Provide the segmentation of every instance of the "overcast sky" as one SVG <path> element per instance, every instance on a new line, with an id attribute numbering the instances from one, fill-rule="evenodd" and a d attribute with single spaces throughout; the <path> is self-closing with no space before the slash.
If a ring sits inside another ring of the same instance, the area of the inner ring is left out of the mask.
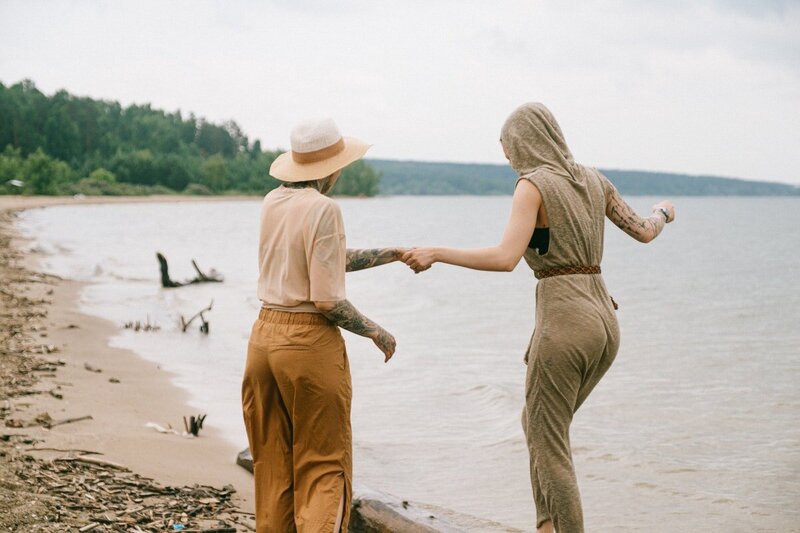
<path id="1" fill-rule="evenodd" d="M 693 0 L 570 1 L 406 0 L 139 1 L 0 1 L 0 81 L 7 85 L 29 77 L 48 95 L 62 87 L 77 94 L 194 113 L 216 122 L 234 118 L 251 138 L 260 138 L 265 147 L 287 147 L 289 130 L 296 121 L 313 116 L 333 116 L 344 132 L 374 143 L 371 157 L 466 162 L 505 162 L 498 140 L 503 119 L 519 104 L 533 100 L 544 102 L 555 113 L 578 162 L 605 168 L 660 170 L 800 183 L 800 1 Z"/>

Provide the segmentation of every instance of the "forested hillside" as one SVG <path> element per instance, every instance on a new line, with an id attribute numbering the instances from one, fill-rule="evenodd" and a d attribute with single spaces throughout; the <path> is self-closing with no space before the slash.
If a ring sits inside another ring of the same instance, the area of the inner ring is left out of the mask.
<path id="1" fill-rule="evenodd" d="M 8 87 L 0 83 L 0 193 L 33 194 L 263 194 L 279 184 L 268 175 L 268 168 L 279 152 L 262 148 L 260 140 L 251 141 L 233 120 L 217 125 L 191 114 L 153 109 L 149 104 L 124 106 L 116 102 L 76 96 L 62 90 L 48 97 L 27 80 Z M 516 175 L 508 165 L 442 163 L 383 160 L 358 161 L 347 167 L 334 192 L 346 195 L 499 195 L 512 193 Z M 623 194 L 644 195 L 799 195 L 800 188 L 791 185 L 715 177 L 635 171 L 603 170 Z"/>
<path id="2" fill-rule="evenodd" d="M 461 195 L 500 195 L 511 194 L 516 180 L 516 173 L 507 165 L 442 163 L 384 160 L 368 160 L 382 175 L 380 194 Z M 800 195 L 800 188 L 784 184 L 715 177 L 637 171 L 601 170 L 624 195 L 665 195 L 669 196 L 690 195 L 738 195 L 747 196 Z"/>
<path id="3" fill-rule="evenodd" d="M 263 194 L 279 184 L 268 175 L 269 166 L 279 153 L 262 148 L 260 141 L 251 141 L 234 121 L 214 124 L 192 114 L 186 116 L 179 111 L 170 113 L 143 105 L 122 106 L 118 102 L 79 97 L 62 90 L 50 96 L 44 94 L 29 80 L 8 87 L 0 83 L 0 193 L 47 194 L 147 194 L 160 193 L 229 194 L 242 193 Z M 337 185 L 336 194 L 373 195 L 377 193 L 380 175 L 366 163 L 360 162 L 348 167 Z"/>

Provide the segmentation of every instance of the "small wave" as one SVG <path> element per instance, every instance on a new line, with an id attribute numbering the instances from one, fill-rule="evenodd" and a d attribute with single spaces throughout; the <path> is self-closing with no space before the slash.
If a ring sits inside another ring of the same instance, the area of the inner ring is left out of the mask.
<path id="1" fill-rule="evenodd" d="M 119 281 L 134 282 L 149 282 L 147 283 L 153 282 L 153 278 L 141 277 L 127 276 L 119 274 L 113 273 L 109 273 L 109 277 Z"/>
<path id="2" fill-rule="evenodd" d="M 659 471 L 659 473 L 666 474 L 670 474 L 691 473 L 698 472 L 698 470 L 693 468 L 687 468 L 683 467 L 685 468 L 676 468 L 664 470 Z"/>
<path id="3" fill-rule="evenodd" d="M 517 406 L 522 410 L 522 399 L 518 397 L 517 391 L 512 387 L 504 385 L 492 384 L 478 384 L 465 389 L 449 392 L 454 396 L 467 396 L 475 399 L 478 404 L 486 408 L 502 407 L 504 409 L 512 405 Z"/>
<path id="4" fill-rule="evenodd" d="M 613 455 L 613 454 L 607 453 L 598 456 L 591 456 L 587 457 L 588 462 L 589 461 L 614 462 L 620 461 L 620 458 Z"/>
<path id="5" fill-rule="evenodd" d="M 480 445 L 482 448 L 491 449 L 502 448 L 500 449 L 516 452 L 520 452 L 527 451 L 527 445 L 521 427 L 519 430 L 514 432 L 515 434 L 506 436 L 506 437 L 494 440 L 491 442 Z"/>

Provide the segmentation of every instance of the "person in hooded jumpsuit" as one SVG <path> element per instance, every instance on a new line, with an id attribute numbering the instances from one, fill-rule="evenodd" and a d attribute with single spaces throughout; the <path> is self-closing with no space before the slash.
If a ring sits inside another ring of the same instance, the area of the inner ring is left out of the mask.
<path id="1" fill-rule="evenodd" d="M 651 218 L 641 218 L 623 201 L 610 181 L 598 171 L 575 163 L 558 124 L 547 108 L 537 102 L 520 106 L 508 119 L 501 130 L 501 142 L 507 157 L 519 176 L 517 183 L 525 179 L 538 190 L 548 227 L 541 227 L 538 221 L 523 256 L 539 281 L 536 287 L 535 327 L 525 358 L 527 369 L 522 423 L 528 445 L 531 484 L 537 513 L 536 527 L 540 528 L 550 522 L 559 533 L 580 533 L 584 531 L 581 501 L 572 457 L 569 431 L 573 416 L 613 363 L 620 344 L 620 332 L 615 312 L 616 304 L 609 294 L 600 271 L 603 249 L 605 219 L 607 215 L 625 231 L 641 241 L 654 238 L 673 213 L 670 202 L 658 203 Z M 486 270 L 494 269 L 475 261 L 467 261 L 453 249 L 438 249 L 436 253 L 418 249 L 404 255 L 404 261 L 419 272 L 437 261 Z M 510 269 L 520 260 L 517 254 Z M 493 249 L 483 249 L 488 256 Z"/>

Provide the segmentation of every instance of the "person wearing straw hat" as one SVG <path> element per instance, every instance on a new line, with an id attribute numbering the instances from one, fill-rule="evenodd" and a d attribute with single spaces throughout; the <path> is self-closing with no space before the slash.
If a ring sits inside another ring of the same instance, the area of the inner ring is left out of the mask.
<path id="1" fill-rule="evenodd" d="M 378 266 L 399 260 L 406 248 L 346 250 L 342 214 L 336 202 L 326 196 L 333 188 L 344 167 L 364 156 L 370 146 L 358 139 L 342 136 L 333 119 L 306 121 L 291 131 L 291 150 L 279 156 L 270 167 L 270 174 L 284 183 L 266 195 L 262 205 L 260 227 L 258 296 L 263 305 L 251 331 L 242 386 L 243 414 L 254 465 L 256 532 L 346 532 L 349 521 L 352 479 L 352 445 L 350 419 L 351 379 L 345 345 L 339 327 L 371 339 L 388 361 L 395 352 L 396 341 L 390 333 L 358 311 L 345 297 L 345 272 Z"/>

